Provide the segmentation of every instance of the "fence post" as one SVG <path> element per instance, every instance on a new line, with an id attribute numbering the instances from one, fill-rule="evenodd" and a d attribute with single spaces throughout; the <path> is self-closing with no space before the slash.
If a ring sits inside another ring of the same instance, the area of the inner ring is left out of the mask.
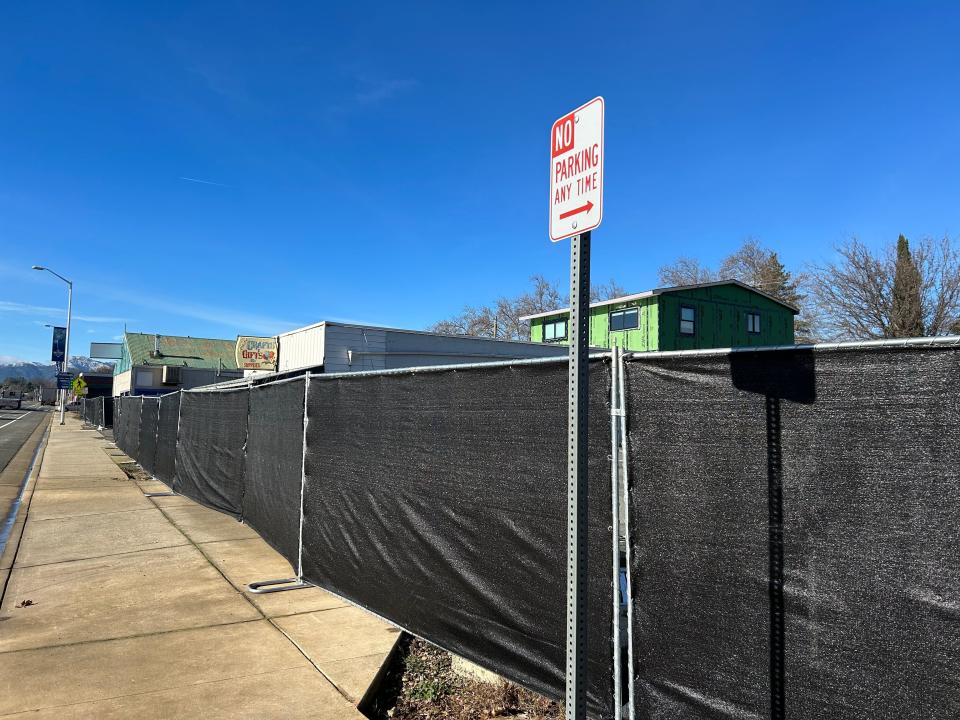
<path id="1" fill-rule="evenodd" d="M 615 341 L 612 346 L 611 363 L 610 415 L 611 427 L 611 523 L 612 547 L 613 650 L 614 705 L 616 718 L 622 718 L 622 683 L 620 633 L 620 581 L 619 468 L 620 460 L 619 415 L 623 414 L 620 407 L 618 378 L 619 372 L 619 349 Z"/>
<path id="2" fill-rule="evenodd" d="M 627 656 L 628 698 L 628 718 L 634 720 L 635 716 L 634 662 L 632 582 L 631 578 L 632 556 L 630 544 L 629 499 L 629 442 L 627 420 L 627 396 L 625 388 L 625 369 L 624 354 L 621 347 L 617 357 L 618 370 L 617 375 L 618 393 L 620 400 L 619 420 L 620 424 L 621 459 L 620 488 L 624 505 L 623 510 L 623 532 L 625 539 L 625 599 L 627 610 Z"/>

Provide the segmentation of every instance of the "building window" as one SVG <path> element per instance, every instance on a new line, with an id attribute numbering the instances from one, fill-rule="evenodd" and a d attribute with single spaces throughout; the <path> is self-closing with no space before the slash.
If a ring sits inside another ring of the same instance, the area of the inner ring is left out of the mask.
<path id="1" fill-rule="evenodd" d="M 759 312 L 747 312 L 746 316 L 747 334 L 760 334 L 761 330 L 761 316 Z"/>
<path id="2" fill-rule="evenodd" d="M 609 326 L 611 331 L 619 331 L 623 330 L 634 329 L 638 327 L 638 308 L 629 308 L 611 312 L 609 319 Z"/>
<path id="3" fill-rule="evenodd" d="M 147 371 L 138 370 L 136 373 L 134 387 L 144 387 L 148 388 L 153 386 L 153 375 L 152 371 L 146 370 Z"/>
<path id="4" fill-rule="evenodd" d="M 547 342 L 564 340 L 567 336 L 567 319 L 560 319 L 547 322 L 543 325 L 544 339 Z"/>
<path id="5" fill-rule="evenodd" d="M 686 336 L 691 336 L 695 335 L 696 329 L 696 309 L 692 306 L 682 305 L 680 311 L 680 334 Z"/>

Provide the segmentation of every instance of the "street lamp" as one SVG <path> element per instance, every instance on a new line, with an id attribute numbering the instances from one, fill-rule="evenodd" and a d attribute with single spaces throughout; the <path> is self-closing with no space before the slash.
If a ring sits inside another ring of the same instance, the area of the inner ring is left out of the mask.
<path id="1" fill-rule="evenodd" d="M 69 373 L 69 347 L 71 328 L 72 302 L 72 293 L 73 283 L 54 271 L 46 267 L 37 265 L 32 265 L 33 270 L 48 272 L 65 282 L 68 287 L 68 296 L 67 319 L 64 353 L 64 371 Z M 60 414 L 60 425 L 64 425 L 66 397 L 66 390 L 63 390 L 61 395 Z"/>

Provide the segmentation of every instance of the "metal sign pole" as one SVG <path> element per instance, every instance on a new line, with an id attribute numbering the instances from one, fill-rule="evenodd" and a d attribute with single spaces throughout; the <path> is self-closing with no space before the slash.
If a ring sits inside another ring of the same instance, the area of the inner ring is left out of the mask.
<path id="1" fill-rule="evenodd" d="M 587 622 L 588 574 L 587 569 L 588 489 L 588 401 L 589 353 L 589 307 L 590 231 L 571 238 L 571 275 L 569 334 L 570 338 L 569 377 L 567 516 L 567 577 L 566 720 L 586 720 L 587 641 L 588 631 Z"/>

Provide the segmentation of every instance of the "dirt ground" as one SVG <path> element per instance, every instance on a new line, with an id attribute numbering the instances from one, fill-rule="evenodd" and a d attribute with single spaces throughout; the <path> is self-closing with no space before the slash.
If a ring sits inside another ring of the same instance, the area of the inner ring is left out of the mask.
<path id="1" fill-rule="evenodd" d="M 563 705 L 509 683 L 489 683 L 463 677 L 452 671 L 450 655 L 418 639 L 408 639 L 400 649 L 375 706 L 368 713 L 370 717 L 379 720 L 391 718 L 395 720 L 470 720 L 507 717 L 534 720 L 558 720 L 563 717 Z"/>

